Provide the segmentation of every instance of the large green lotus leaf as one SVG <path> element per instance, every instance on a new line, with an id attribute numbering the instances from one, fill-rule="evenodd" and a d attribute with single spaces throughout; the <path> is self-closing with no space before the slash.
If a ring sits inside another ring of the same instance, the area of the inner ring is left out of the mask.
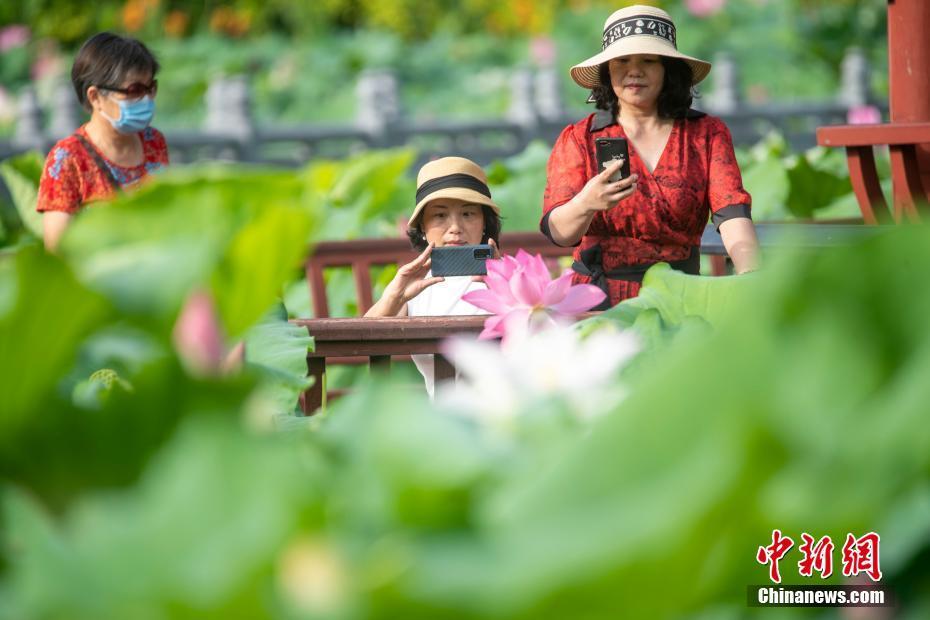
<path id="1" fill-rule="evenodd" d="M 322 162 L 311 164 L 307 172 L 314 194 L 326 204 L 327 215 L 319 237 L 330 240 L 391 236 L 398 235 L 398 220 L 405 220 L 412 210 L 415 188 L 414 183 L 406 176 L 416 153 L 408 148 L 366 153 L 351 158 L 343 162 Z"/>
<path id="2" fill-rule="evenodd" d="M 0 260 L 0 387 L 0 444 L 5 445 L 14 438 L 22 425 L 29 423 L 29 417 L 35 415 L 73 361 L 82 340 L 109 316 L 110 310 L 105 300 L 82 286 L 63 262 L 32 245 Z"/>
<path id="3" fill-rule="evenodd" d="M 474 427 L 453 416 L 438 414 L 424 406 L 427 401 L 421 384 L 403 387 L 375 377 L 363 387 L 337 401 L 327 412 L 320 430 L 327 453 L 331 455 L 334 469 L 331 474 L 333 481 L 332 510 L 339 515 L 340 526 L 364 536 L 381 531 L 423 530 L 437 534 L 468 528 L 473 516 L 473 502 L 495 469 L 495 459 Z"/>
<path id="4" fill-rule="evenodd" d="M 738 310 L 749 319 L 728 324 L 702 337 L 684 340 L 647 361 L 623 406 L 601 418 L 565 459 L 540 475 L 536 484 L 513 492 L 492 516 L 495 545 L 447 549 L 445 559 L 433 552 L 417 577 L 418 590 L 463 601 L 473 600 L 479 590 L 506 610 L 521 609 L 527 617 L 556 617 L 582 605 L 593 616 L 607 614 L 619 596 L 632 616 L 676 617 L 711 604 L 743 605 L 746 584 L 765 582 L 766 568 L 755 563 L 754 553 L 778 527 L 798 540 L 802 530 L 844 541 L 847 531 L 860 535 L 889 522 L 889 506 L 898 507 L 930 473 L 930 431 L 923 422 L 930 397 L 930 333 L 925 328 L 930 294 L 912 284 L 930 277 L 930 251 L 926 231 L 904 230 L 794 262 L 786 276 L 768 279 L 758 295 L 740 300 Z M 926 547 L 925 529 L 909 527 L 882 536 L 909 536 L 910 545 Z M 462 580 L 439 581 L 453 559 Z M 675 598 L 662 596 L 667 583 L 677 583 Z"/>
<path id="5" fill-rule="evenodd" d="M 742 174 L 744 187 L 751 194 L 753 203 L 752 210 L 754 219 L 761 221 L 770 220 L 782 220 L 791 216 L 786 206 L 787 199 L 790 189 L 790 185 L 783 161 L 780 157 L 767 157 L 750 164 L 743 169 Z"/>
<path id="6" fill-rule="evenodd" d="M 307 198 L 305 180 L 291 172 L 270 172 L 243 167 L 213 167 L 171 170 L 145 186 L 108 204 L 86 209 L 70 228 L 63 239 L 62 250 L 84 281 L 111 298 L 125 312 L 170 320 L 193 287 L 211 287 L 228 330 L 234 336 L 260 317 L 292 274 L 300 257 L 306 252 L 309 237 L 316 223 L 319 204 Z"/>
<path id="7" fill-rule="evenodd" d="M 20 490 L 6 487 L 3 516 L 8 590 L 3 607 L 8 617 L 129 618 L 163 617 L 190 618 L 269 617 L 269 606 L 278 607 L 282 601 L 279 570 L 301 570 L 284 562 L 290 545 L 298 542 L 299 527 L 319 488 L 309 460 L 299 458 L 297 436 L 254 437 L 244 433 L 233 421 L 212 416 L 188 419 L 149 464 L 134 489 L 89 494 L 55 521 Z"/>
<path id="8" fill-rule="evenodd" d="M 255 322 L 268 307 L 270 301 L 281 295 L 284 283 L 288 282 L 299 269 L 302 259 L 306 256 L 312 224 L 305 211 L 292 207 L 276 206 L 265 208 L 256 214 L 250 223 L 242 228 L 229 244 L 223 257 L 213 272 L 212 283 L 213 296 L 229 333 L 238 335 Z"/>
<path id="9" fill-rule="evenodd" d="M 9 190 L 20 221 L 27 230 L 37 237 L 41 238 L 43 234 L 42 217 L 36 210 L 36 204 L 38 188 L 44 162 L 41 154 L 37 152 L 29 152 L 22 155 L 4 160 L 0 164 L 0 176 L 6 184 Z"/>
<path id="10" fill-rule="evenodd" d="M 256 369 L 260 373 L 267 397 L 272 404 L 275 414 L 294 414 L 300 394 L 312 384 L 312 379 L 307 377 L 307 353 L 313 349 L 313 339 L 304 327 L 299 327 L 288 322 L 287 311 L 283 305 L 277 304 L 275 308 L 267 313 L 258 323 L 248 330 L 245 337 L 245 358 L 249 367 Z"/>
<path id="11" fill-rule="evenodd" d="M 751 291 L 754 276 L 727 277 L 693 276 L 674 270 L 666 263 L 659 263 L 649 269 L 645 276 L 638 296 L 624 301 L 600 315 L 599 320 L 613 320 L 630 327 L 644 310 L 656 310 L 666 326 L 679 326 L 687 316 L 699 317 L 718 328 L 724 327 L 729 321 L 734 320 L 734 309 L 740 299 Z"/>
<path id="12" fill-rule="evenodd" d="M 79 399 L 72 404 L 69 393 L 58 395 L 55 389 L 36 397 L 31 413 L 13 432 L 4 434 L 0 458 L 0 468 L 5 478 L 27 488 L 55 510 L 63 508 L 89 489 L 122 487 L 133 484 L 153 453 L 171 436 L 180 420 L 192 416 L 217 415 L 238 419 L 257 386 L 255 378 L 246 374 L 221 380 L 197 380 L 190 378 L 174 357 L 164 356 L 148 363 L 138 373 L 119 375 L 111 387 L 91 400 Z"/>
<path id="13" fill-rule="evenodd" d="M 410 569 L 376 595 L 403 600 L 408 609 L 455 609 L 464 617 L 564 618 L 583 608 L 588 617 L 612 617 L 620 600 L 630 617 L 676 618 L 718 606 L 726 614 L 745 615 L 745 585 L 765 582 L 768 569 L 755 561 L 756 548 L 769 542 L 776 527 L 798 540 L 804 531 L 842 541 L 848 531 L 858 534 L 904 522 L 898 529 L 880 531 L 883 537 L 907 537 L 894 546 L 927 550 L 926 528 L 910 522 L 926 503 L 921 490 L 930 474 L 930 431 L 923 422 L 930 397 L 930 332 L 923 328 L 930 311 L 930 294 L 912 286 L 930 276 L 930 245 L 925 231 L 904 230 L 771 267 L 749 294 L 733 301 L 742 320 L 705 330 L 695 330 L 643 363 L 627 401 L 598 420 L 584 437 L 557 450 L 535 478 L 491 488 L 489 502 L 476 504 L 478 518 L 442 537 L 418 536 L 395 551 Z M 797 581 L 794 555 L 781 569 Z M 379 460 L 367 465 L 372 472 L 387 464 Z M 668 596 L 668 583 L 676 583 L 675 596 Z M 636 315 L 654 317 L 655 309 Z"/>
<path id="14" fill-rule="evenodd" d="M 797 156 L 795 164 L 786 169 L 790 187 L 786 200 L 786 206 L 795 217 L 809 218 L 817 211 L 830 205 L 839 198 L 853 193 L 848 172 L 836 173 L 821 167 L 814 167 L 805 155 Z"/>

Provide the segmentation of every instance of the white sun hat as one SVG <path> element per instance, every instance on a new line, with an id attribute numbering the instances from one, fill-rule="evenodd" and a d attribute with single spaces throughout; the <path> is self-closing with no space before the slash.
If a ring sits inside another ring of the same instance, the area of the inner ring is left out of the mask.
<path id="1" fill-rule="evenodd" d="M 655 7 L 642 5 L 634 5 L 615 11 L 606 21 L 604 27 L 601 52 L 571 68 L 571 76 L 576 83 L 585 88 L 593 88 L 600 85 L 599 66 L 612 59 L 633 54 L 651 54 L 680 59 L 691 67 L 693 74 L 692 85 L 699 83 L 707 76 L 711 68 L 711 63 L 682 54 L 677 49 L 677 38 L 675 26 L 668 13 Z"/>

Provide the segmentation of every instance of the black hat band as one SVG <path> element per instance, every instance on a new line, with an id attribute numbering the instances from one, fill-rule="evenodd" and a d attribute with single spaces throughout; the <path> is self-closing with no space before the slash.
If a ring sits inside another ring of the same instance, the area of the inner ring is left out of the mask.
<path id="1" fill-rule="evenodd" d="M 478 179 L 470 175 L 462 173 L 456 173 L 431 179 L 425 182 L 417 189 L 415 198 L 416 204 L 420 204 L 425 198 L 439 190 L 449 188 L 461 188 L 473 190 L 491 199 L 491 193 L 489 187 L 484 183 Z"/>
<path id="2" fill-rule="evenodd" d="M 617 41 L 629 36 L 647 35 L 659 37 L 671 43 L 677 50 L 677 41 L 675 25 L 670 21 L 660 17 L 645 15 L 639 15 L 622 19 L 614 22 L 605 28 L 602 41 L 602 51 Z"/>

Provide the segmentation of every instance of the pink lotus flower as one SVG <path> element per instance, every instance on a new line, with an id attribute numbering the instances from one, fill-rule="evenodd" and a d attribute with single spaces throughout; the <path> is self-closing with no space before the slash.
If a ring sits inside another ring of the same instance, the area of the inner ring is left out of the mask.
<path id="1" fill-rule="evenodd" d="M 860 105 L 849 108 L 847 115 L 847 122 L 850 124 L 877 124 L 881 123 L 881 112 L 877 107 L 870 105 Z"/>
<path id="2" fill-rule="evenodd" d="M 686 0 L 685 4 L 688 11 L 693 15 L 697 17 L 708 17 L 720 11 L 726 3 L 726 0 Z"/>
<path id="3" fill-rule="evenodd" d="M 223 332 L 212 298 L 207 292 L 197 290 L 191 293 L 186 300 L 174 326 L 173 337 L 175 348 L 187 369 L 196 376 L 218 375 L 224 360 L 225 348 Z"/>
<path id="4" fill-rule="evenodd" d="M 23 47 L 29 42 L 31 35 L 29 28 L 24 25 L 14 24 L 0 29 L 0 52 L 5 52 L 15 48 Z"/>
<path id="5" fill-rule="evenodd" d="M 556 45 L 552 38 L 545 36 L 539 36 L 532 39 L 530 46 L 530 54 L 538 67 L 550 67 L 554 64 L 556 57 Z"/>
<path id="6" fill-rule="evenodd" d="M 560 318 L 572 317 L 599 305 L 607 297 L 602 290 L 590 284 L 571 285 L 572 273 L 569 269 L 558 278 L 553 280 L 541 255 L 531 255 L 521 249 L 516 256 L 505 256 L 498 260 L 492 260 L 487 263 L 488 274 L 486 278 L 487 290 L 472 291 L 463 295 L 462 300 L 493 314 L 486 321 L 479 339 L 501 337 L 504 343 L 514 335 L 536 330 L 556 324 Z"/>

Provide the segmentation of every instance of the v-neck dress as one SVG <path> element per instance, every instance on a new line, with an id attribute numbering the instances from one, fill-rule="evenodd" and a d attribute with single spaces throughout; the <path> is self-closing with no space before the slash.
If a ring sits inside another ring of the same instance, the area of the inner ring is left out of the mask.
<path id="1" fill-rule="evenodd" d="M 592 249 L 598 246 L 598 266 L 603 273 L 616 273 L 632 267 L 635 272 L 658 262 L 669 262 L 679 269 L 684 264 L 697 265 L 701 237 L 710 216 L 716 226 L 729 219 L 751 216 L 751 196 L 743 187 L 730 132 L 720 119 L 691 109 L 686 117 L 676 120 L 655 169 L 651 173 L 630 142 L 630 171 L 638 175 L 637 190 L 613 208 L 597 213 L 574 251 L 576 266 L 573 283 L 592 282 L 592 275 L 578 273 L 583 254 L 590 259 Z M 623 129 L 609 112 L 600 110 L 562 131 L 549 158 L 540 230 L 553 241 L 548 220 L 552 210 L 570 201 L 598 171 L 595 152 L 595 139 L 603 137 L 626 137 Z M 635 277 L 622 279 L 608 275 L 595 284 L 605 284 L 610 306 L 638 294 L 640 283 Z"/>

